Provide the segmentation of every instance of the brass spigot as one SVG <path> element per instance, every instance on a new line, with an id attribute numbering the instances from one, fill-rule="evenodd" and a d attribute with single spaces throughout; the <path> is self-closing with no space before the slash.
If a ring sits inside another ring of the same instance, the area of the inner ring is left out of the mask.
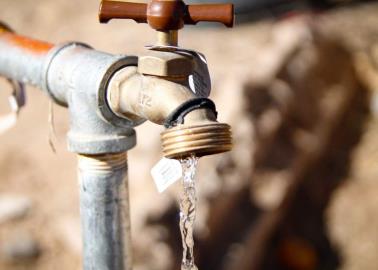
<path id="1" fill-rule="evenodd" d="M 140 23 L 147 23 L 157 31 L 157 41 L 154 47 L 138 59 L 138 67 L 126 67 L 115 74 L 109 84 L 108 91 L 108 100 L 113 112 L 119 116 L 127 118 L 139 123 L 144 119 L 163 125 L 167 128 L 161 135 L 164 156 L 177 159 L 184 158 L 193 154 L 199 157 L 229 151 L 232 147 L 231 129 L 229 125 L 216 122 L 217 114 L 214 103 L 205 96 L 199 96 L 190 89 L 189 78 L 194 73 L 196 62 L 196 54 L 182 53 L 178 47 L 178 30 L 183 28 L 185 24 L 195 24 L 201 21 L 219 22 L 229 27 L 233 26 L 234 19 L 233 4 L 186 5 L 182 0 L 152 0 L 148 4 L 111 1 L 102 1 L 99 14 L 100 22 L 105 23 L 114 18 L 123 19 L 132 19 Z"/>

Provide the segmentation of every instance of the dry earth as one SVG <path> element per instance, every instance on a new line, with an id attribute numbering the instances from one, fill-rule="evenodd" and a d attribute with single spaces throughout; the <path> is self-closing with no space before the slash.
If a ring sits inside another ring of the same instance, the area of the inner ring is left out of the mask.
<path id="1" fill-rule="evenodd" d="M 0 137 L 0 197 L 6 194 L 12 194 L 26 196 L 32 200 L 32 207 L 30 212 L 25 218 L 0 224 L 0 245 L 25 232 L 33 236 L 40 244 L 42 252 L 39 259 L 30 263 L 8 264 L 0 260 L 0 269 L 36 269 L 41 270 L 80 269 L 80 238 L 77 183 L 76 176 L 76 156 L 67 152 L 65 145 L 65 135 L 68 129 L 68 116 L 66 110 L 55 106 L 55 125 L 57 138 L 56 142 L 57 154 L 53 153 L 48 144 L 48 100 L 42 92 L 29 86 L 27 107 L 23 111 L 15 128 Z M 19 33 L 55 43 L 77 40 L 90 44 L 97 49 L 114 53 L 139 54 L 143 52 L 143 46 L 154 42 L 154 33 L 145 26 L 126 21 L 114 21 L 107 25 L 100 25 L 97 20 L 98 1 L 30 0 L 17 1 L 11 0 L 0 0 L 0 20 L 7 22 Z M 376 159 L 378 151 L 378 120 L 373 117 L 360 147 L 356 152 L 352 175 L 347 183 L 339 189 L 333 199 L 328 213 L 330 231 L 344 258 L 343 269 L 357 269 L 374 270 L 378 265 L 378 226 L 377 213 L 378 209 L 377 192 L 378 188 Z M 217 103 L 221 121 L 230 122 L 236 130 L 237 136 L 243 137 L 243 130 L 237 118 L 242 101 L 243 83 L 264 68 L 254 64 L 260 49 L 266 45 L 273 25 L 269 22 L 252 25 L 245 25 L 233 30 L 218 28 L 186 28 L 180 35 L 180 43 L 184 46 L 203 52 L 208 58 L 214 84 L 212 97 Z M 138 135 L 138 146 L 130 152 L 129 157 L 133 238 L 137 247 L 140 238 L 146 241 L 141 232 L 142 223 L 146 212 L 159 211 L 159 207 L 175 197 L 176 188 L 163 195 L 158 195 L 148 171 L 160 158 L 160 145 L 159 134 L 163 128 L 147 123 L 137 129 Z M 203 186 L 210 167 L 220 157 L 211 157 L 200 162 L 200 178 Z M 4 112 L 6 92 L 3 88 L 0 94 L 0 112 Z M 341 12 L 336 18 L 343 24 L 345 15 Z M 241 161 L 244 157 L 244 152 L 239 153 Z M 365 16 L 363 10 L 357 18 Z M 0 87 L 6 87 L 3 81 Z M 136 258 L 141 261 L 148 258 Z"/>

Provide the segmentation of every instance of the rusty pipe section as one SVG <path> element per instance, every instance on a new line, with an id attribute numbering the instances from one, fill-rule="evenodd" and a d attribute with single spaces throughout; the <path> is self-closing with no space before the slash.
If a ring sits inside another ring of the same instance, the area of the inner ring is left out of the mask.
<path id="1" fill-rule="evenodd" d="M 116 71 L 130 65 L 137 65 L 137 57 L 131 56 L 113 55 L 97 51 L 84 44 L 73 42 L 55 46 L 45 42 L 38 41 L 14 34 L 1 26 L 0 35 L 0 75 L 14 80 L 33 85 L 45 91 L 56 103 L 69 108 L 71 119 L 71 124 L 68 136 L 68 146 L 70 151 L 82 154 L 94 154 L 115 153 L 129 150 L 136 144 L 135 133 L 132 127 L 138 124 L 119 117 L 112 112 L 107 104 L 105 91 L 109 80 Z"/>
<path id="2" fill-rule="evenodd" d="M 112 73 L 121 68 L 131 64 L 136 65 L 136 57 L 128 57 L 127 61 L 125 56 L 116 56 L 94 50 L 86 44 L 74 42 L 56 45 L 22 36 L 13 32 L 4 24 L 0 22 L 0 75 L 27 84 L 32 85 L 47 91 L 56 102 L 67 107 L 67 92 L 75 88 L 83 88 L 94 87 L 98 90 L 106 84 Z"/>
<path id="3" fill-rule="evenodd" d="M 16 34 L 3 24 L 0 24 L 0 74 L 26 84 L 30 84 L 36 86 L 40 86 L 43 76 L 44 66 L 47 60 L 49 52 L 55 45 L 48 43 L 27 38 Z"/>

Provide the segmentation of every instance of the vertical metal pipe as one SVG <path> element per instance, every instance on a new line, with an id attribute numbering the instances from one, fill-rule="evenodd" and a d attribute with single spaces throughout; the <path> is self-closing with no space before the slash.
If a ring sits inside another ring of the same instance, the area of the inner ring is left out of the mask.
<path id="1" fill-rule="evenodd" d="M 83 270 L 131 270 L 132 265 L 130 230 L 129 203 L 127 173 L 127 153 L 119 153 L 117 154 L 108 154 L 96 156 L 91 156 L 79 155 L 80 204 L 82 224 L 83 244 Z"/>

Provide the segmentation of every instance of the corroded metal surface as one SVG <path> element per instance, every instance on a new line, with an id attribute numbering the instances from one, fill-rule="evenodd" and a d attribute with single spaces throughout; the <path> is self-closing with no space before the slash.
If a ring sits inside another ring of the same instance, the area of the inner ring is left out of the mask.
<path id="1" fill-rule="evenodd" d="M 1 22 L 0 23 L 0 38 L 9 41 L 13 46 L 17 47 L 21 50 L 25 50 L 31 53 L 40 54 L 46 54 L 54 45 L 50 43 L 33 39 L 18 35 L 13 32 L 10 27 L 5 24 Z"/>
<path id="2" fill-rule="evenodd" d="M 48 52 L 54 46 L 51 44 L 31 39 L 17 35 L 9 31 L 10 30 L 1 24 L 0 27 L 0 74 L 8 78 L 24 83 L 31 84 L 38 87 L 41 83 L 43 75 L 44 64 L 48 56 Z"/>
<path id="3" fill-rule="evenodd" d="M 2 35 L 2 38 L 5 38 L 15 46 L 21 49 L 26 50 L 32 53 L 39 54 L 46 54 L 53 46 L 53 44 L 46 42 L 36 40 L 25 37 L 7 32 Z"/>

